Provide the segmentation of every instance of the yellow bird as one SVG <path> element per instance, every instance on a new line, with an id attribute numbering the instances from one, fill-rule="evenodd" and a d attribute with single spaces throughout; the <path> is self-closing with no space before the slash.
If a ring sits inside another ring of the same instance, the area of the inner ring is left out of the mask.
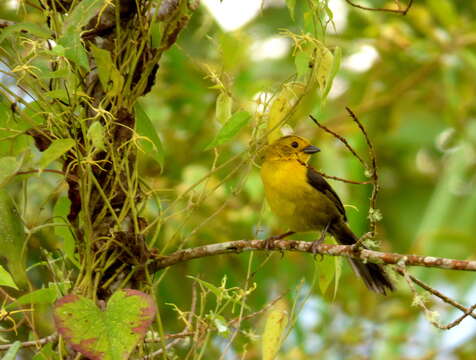
<path id="1" fill-rule="evenodd" d="M 269 239 L 282 238 L 295 232 L 322 231 L 321 239 L 315 242 L 316 246 L 323 239 L 328 231 L 340 244 L 350 245 L 355 243 L 358 239 L 348 226 L 344 206 L 336 193 L 325 179 L 308 164 L 311 155 L 321 150 L 310 144 L 308 140 L 297 136 L 291 135 L 280 138 L 266 147 L 264 154 L 264 161 L 261 168 L 261 176 L 264 186 L 266 199 L 271 209 L 283 224 L 287 225 L 291 231 L 278 237 Z M 362 278 L 369 289 L 385 295 L 395 289 L 382 266 L 372 263 L 367 263 L 354 259 L 349 259 L 354 271 Z"/>

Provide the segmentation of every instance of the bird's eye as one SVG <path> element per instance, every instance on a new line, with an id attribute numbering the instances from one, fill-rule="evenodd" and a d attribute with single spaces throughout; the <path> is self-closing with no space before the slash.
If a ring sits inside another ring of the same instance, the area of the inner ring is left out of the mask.
<path id="1" fill-rule="evenodd" d="M 291 146 L 294 148 L 297 148 L 299 146 L 297 142 L 292 142 Z"/>

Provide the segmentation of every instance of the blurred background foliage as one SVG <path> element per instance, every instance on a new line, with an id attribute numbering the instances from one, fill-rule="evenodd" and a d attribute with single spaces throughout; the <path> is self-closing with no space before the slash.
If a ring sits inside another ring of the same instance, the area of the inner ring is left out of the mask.
<path id="1" fill-rule="evenodd" d="M 476 230 L 476 128 L 474 99 L 476 94 L 476 3 L 472 1 L 416 0 L 406 16 L 355 9 L 343 0 L 328 0 L 334 23 L 319 38 L 329 49 L 342 49 L 342 62 L 325 105 L 316 106 L 311 112 L 320 122 L 344 136 L 363 156 L 368 155 L 364 137 L 343 109 L 348 105 L 364 124 L 376 148 L 381 188 L 377 204 L 384 217 L 377 227 L 382 250 L 466 259 L 475 258 L 474 237 Z M 306 19 L 311 1 L 298 1 L 292 14 L 284 1 L 204 1 L 175 46 L 163 56 L 153 91 L 141 100 L 162 141 L 165 153 L 165 165 L 163 169 L 146 156 L 141 156 L 140 171 L 154 196 L 145 206 L 144 215 L 150 222 L 158 218 L 160 227 L 149 238 L 163 255 L 179 248 L 242 239 L 265 238 L 285 231 L 266 208 L 257 164 L 245 161 L 254 129 L 265 104 L 296 71 L 292 40 L 282 35 L 283 28 L 301 35 L 309 26 Z M 344 263 L 335 298 L 333 285 L 325 287 L 335 263 L 299 253 L 273 254 L 247 253 L 194 260 L 158 273 L 161 316 L 166 332 L 181 331 L 184 325 L 173 305 L 186 312 L 190 307 L 193 280 L 186 276 L 191 275 L 218 286 L 226 275 L 228 287 L 250 288 L 254 282 L 257 288 L 246 297 L 245 315 L 257 311 L 282 293 L 296 320 L 281 350 L 279 359 L 475 359 L 476 320 L 467 317 L 459 326 L 446 332 L 433 328 L 420 308 L 412 305 L 412 295 L 405 281 L 398 280 L 398 291 L 384 298 L 369 292 Z M 366 180 L 362 167 L 341 144 L 304 117 L 293 126 L 294 133 L 308 138 L 323 150 L 313 159 L 313 165 L 328 174 L 354 180 Z M 243 322 L 235 339 L 232 326 L 211 334 L 203 359 L 259 359 L 261 334 L 266 314 L 260 314 Z M 22 191 L 29 194 L 28 207 L 21 210 L 28 228 L 50 220 L 56 201 L 65 194 L 66 186 L 55 174 L 42 174 L 8 187 L 18 200 Z M 467 306 L 476 302 L 476 286 L 473 273 L 415 268 L 411 273 Z M 205 150 L 222 125 L 215 119 L 218 80 L 233 99 L 232 111 L 246 110 L 255 116 L 232 141 L 213 150 Z M 371 187 L 330 181 L 346 205 L 351 226 L 358 235 L 368 231 L 367 214 Z M 61 240 L 50 227 L 31 235 L 28 265 L 36 264 L 63 246 Z M 438 313 L 444 324 L 460 314 L 428 296 L 427 305 Z M 37 287 L 46 286 L 52 275 L 43 266 L 37 266 L 28 273 Z M 0 4 L 0 18 L 17 21 L 16 1 L 5 1 Z M 212 314 L 216 306 L 213 294 L 201 295 L 202 315 Z M 2 154 L 17 154 L 19 144 L 3 143 Z M 385 1 L 358 2 L 372 7 L 393 6 Z M 177 347 L 178 359 L 186 356 L 187 342 Z M 297 234 L 293 238 L 313 240 L 316 234 Z M 235 316 L 228 307 L 221 316 L 229 320 Z M 4 75 L 1 81 L 12 86 L 11 79 Z M 39 22 L 33 12 L 28 21 Z M 46 336 L 52 325 L 44 324 Z M 32 149 L 30 140 L 23 139 Z M 189 188 L 204 178 L 198 186 Z"/>

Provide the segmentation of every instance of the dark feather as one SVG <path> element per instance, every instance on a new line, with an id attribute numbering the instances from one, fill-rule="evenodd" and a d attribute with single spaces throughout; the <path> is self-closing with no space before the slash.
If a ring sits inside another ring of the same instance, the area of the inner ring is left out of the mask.
<path id="1" fill-rule="evenodd" d="M 365 263 L 358 259 L 349 259 L 353 269 L 364 281 L 366 285 L 369 289 L 384 295 L 394 290 L 394 287 L 383 266 L 369 262 Z M 349 245 L 355 244 L 358 240 L 358 239 L 344 222 L 333 224 L 330 229 L 331 233 L 340 244 Z"/>
<path id="2" fill-rule="evenodd" d="M 343 219 L 332 224 L 329 230 L 339 243 L 347 245 L 351 245 L 356 243 L 358 239 L 347 226 L 345 221 L 347 221 L 344 206 L 336 193 L 325 179 L 315 170 L 311 167 L 307 165 L 307 179 L 309 184 L 318 191 L 322 193 L 335 204 L 336 208 L 343 217 Z M 387 292 L 394 290 L 394 286 L 386 273 L 384 268 L 380 265 L 372 263 L 364 263 L 357 259 L 349 259 L 354 270 L 364 281 L 368 288 L 376 292 L 386 295 Z"/>
<path id="3" fill-rule="evenodd" d="M 343 216 L 345 221 L 347 221 L 346 215 L 345 213 L 345 209 L 340 199 L 337 194 L 332 188 L 328 182 L 314 169 L 310 166 L 307 166 L 307 179 L 309 184 L 317 190 L 322 193 L 333 202 L 338 210 Z"/>

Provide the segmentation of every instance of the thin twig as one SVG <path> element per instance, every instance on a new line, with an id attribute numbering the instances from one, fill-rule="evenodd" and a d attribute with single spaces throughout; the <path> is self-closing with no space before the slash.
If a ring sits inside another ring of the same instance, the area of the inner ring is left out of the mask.
<path id="1" fill-rule="evenodd" d="M 372 11 L 389 12 L 403 15 L 404 16 L 407 14 L 411 7 L 414 0 L 410 0 L 405 9 L 398 9 L 378 8 L 373 8 L 357 4 L 356 4 L 350 0 L 346 0 L 347 3 L 353 7 L 358 8 L 363 10 Z"/>
<path id="2" fill-rule="evenodd" d="M 59 174 L 69 178 L 77 183 L 79 180 L 76 176 L 68 174 L 64 172 L 59 170 L 49 169 L 45 169 L 41 170 L 37 169 L 32 169 L 34 170 L 23 171 L 19 171 L 15 173 L 16 176 L 21 175 L 25 175 L 29 174 L 45 172 Z"/>
<path id="3" fill-rule="evenodd" d="M 331 130 L 325 126 L 319 123 L 315 117 L 311 115 L 309 115 L 309 116 L 314 123 L 319 127 L 325 131 L 332 135 L 344 144 L 349 151 L 360 161 L 365 168 L 367 168 L 367 166 L 365 162 L 350 145 L 345 138 Z"/>
<path id="4" fill-rule="evenodd" d="M 255 317 L 265 312 L 270 308 L 278 301 L 284 297 L 287 293 L 287 292 L 280 295 L 273 300 L 271 302 L 267 304 L 261 309 L 257 311 L 242 317 L 237 317 L 233 319 L 232 319 L 228 322 L 228 326 L 233 326 L 233 324 L 239 321 L 241 322 Z"/>
<path id="5" fill-rule="evenodd" d="M 293 240 L 275 240 L 270 244 L 260 240 L 239 240 L 235 241 L 218 243 L 176 251 L 168 256 L 162 256 L 151 261 L 149 265 L 154 271 L 162 269 L 187 261 L 195 259 L 224 254 L 236 254 L 248 251 L 291 251 L 334 256 L 344 256 L 375 263 L 386 264 L 404 264 L 408 266 L 417 266 L 468 271 L 476 271 L 476 260 L 460 260 L 428 256 L 382 252 L 365 249 L 357 249 L 351 245 L 320 244 L 313 249 L 313 242 Z"/>
<path id="6" fill-rule="evenodd" d="M 181 331 L 183 332 L 172 334 L 167 334 L 163 337 L 168 340 L 171 339 L 180 339 L 194 335 L 194 332 L 188 331 L 189 332 Z M 159 338 L 149 338 L 144 340 L 145 343 L 155 343 L 163 341 Z"/>
<path id="7" fill-rule="evenodd" d="M 464 313 L 468 313 L 469 309 L 435 289 L 429 285 L 409 274 L 408 273 L 409 278 L 416 284 L 423 289 L 442 300 L 444 302 L 460 310 Z M 397 273 L 403 276 L 404 274 L 400 268 L 396 268 Z M 476 319 L 476 314 L 469 312 L 469 316 L 470 316 Z"/>
<path id="8" fill-rule="evenodd" d="M 329 175 L 322 172 L 318 171 L 314 169 L 317 173 L 326 178 L 343 182 L 353 184 L 361 185 L 372 184 L 372 182 L 370 181 L 358 181 L 350 180 L 334 176 Z"/>
<path id="9" fill-rule="evenodd" d="M 175 339 L 165 346 L 166 351 L 167 350 L 174 346 L 184 339 L 195 335 L 195 332 L 191 331 L 190 330 L 193 318 L 195 314 L 196 308 L 197 296 L 196 285 L 195 281 L 192 288 L 192 297 L 190 310 L 186 327 L 181 333 L 165 335 L 165 339 Z M 151 359 L 162 354 L 163 354 L 163 348 L 161 348 L 150 354 L 143 357 L 142 359 Z M 160 339 L 154 339 L 146 340 L 146 342 L 159 342 L 163 340 L 159 338 Z"/>
<path id="10" fill-rule="evenodd" d="M 463 320 L 468 316 L 474 316 L 473 312 L 476 308 L 476 304 L 474 304 L 462 315 L 458 318 L 448 324 L 443 326 L 442 329 L 447 330 L 448 330 L 460 324 L 462 320 Z"/>
<path id="11" fill-rule="evenodd" d="M 370 229 L 370 238 L 374 238 L 376 235 L 376 229 L 378 220 L 375 212 L 377 211 L 377 196 L 380 188 L 378 182 L 378 172 L 376 162 L 376 154 L 372 143 L 364 127 L 358 118 L 355 114 L 349 107 L 344 107 L 349 114 L 352 119 L 357 125 L 363 134 L 367 144 L 369 150 L 369 154 L 371 161 L 371 183 L 373 184 L 371 197 L 370 198 L 370 207 L 369 211 Z M 367 165 L 365 165 L 367 171 L 369 170 Z M 361 241 L 359 238 L 359 243 Z"/>
<path id="12" fill-rule="evenodd" d="M 441 324 L 437 319 L 438 313 L 429 310 L 424 301 L 421 297 L 416 290 L 414 285 L 414 281 L 407 272 L 405 268 L 401 267 L 397 270 L 404 277 L 408 284 L 414 296 L 414 304 L 421 307 L 424 311 L 427 316 L 428 321 L 437 328 L 443 330 L 448 330 L 456 326 L 469 315 L 473 316 L 473 311 L 476 307 L 476 304 L 467 309 L 464 314 L 459 317 L 446 325 Z"/>
<path id="13" fill-rule="evenodd" d="M 165 346 L 166 351 L 167 350 L 179 343 L 185 338 L 186 338 L 190 337 L 194 335 L 194 332 L 182 332 L 180 333 L 167 335 L 165 336 L 167 339 L 171 338 L 175 339 L 169 343 Z M 152 354 L 147 355 L 142 358 L 144 360 L 148 359 L 152 359 L 159 355 L 163 354 L 163 348 L 161 348 L 156 351 L 151 353 Z M 157 340 L 161 342 L 161 339 Z M 156 342 L 156 340 L 153 341 Z"/>
<path id="14" fill-rule="evenodd" d="M 59 334 L 55 333 L 51 335 L 37 340 L 22 342 L 20 346 L 23 347 L 30 347 L 42 345 L 55 341 L 57 339 L 58 335 Z M 13 343 L 9 344 L 0 345 L 0 350 L 7 350 L 15 344 Z"/>

